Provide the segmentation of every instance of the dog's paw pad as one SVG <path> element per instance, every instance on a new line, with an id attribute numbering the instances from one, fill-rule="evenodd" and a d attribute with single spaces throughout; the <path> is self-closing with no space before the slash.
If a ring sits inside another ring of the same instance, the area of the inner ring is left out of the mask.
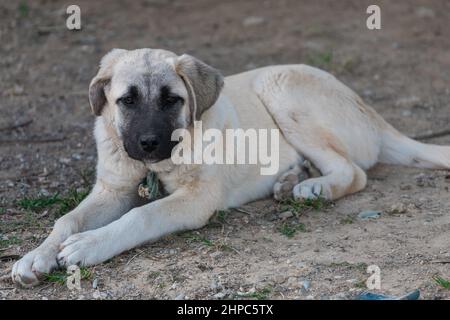
<path id="1" fill-rule="evenodd" d="M 309 161 L 305 160 L 302 165 L 298 164 L 293 167 L 286 172 L 281 175 L 278 180 L 275 184 L 273 189 L 274 199 L 278 201 L 282 201 L 293 197 L 293 190 L 295 186 L 306 180 L 310 178 L 312 174 L 316 174 L 317 170 L 313 167 Z"/>
<path id="2" fill-rule="evenodd" d="M 275 183 L 273 192 L 275 200 L 280 201 L 282 201 L 292 197 L 292 192 L 295 185 L 296 184 L 288 181 L 283 183 L 279 182 Z"/>

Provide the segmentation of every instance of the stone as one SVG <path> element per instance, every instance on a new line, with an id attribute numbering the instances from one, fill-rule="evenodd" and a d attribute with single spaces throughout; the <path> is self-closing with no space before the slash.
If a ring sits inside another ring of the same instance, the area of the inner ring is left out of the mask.
<path id="1" fill-rule="evenodd" d="M 243 26 L 247 27 L 254 26 L 262 24 L 266 21 L 264 17 L 258 16 L 248 16 L 250 17 L 246 17 L 242 22 Z"/>
<path id="2" fill-rule="evenodd" d="M 416 16 L 420 18 L 433 18 L 435 17 L 435 13 L 433 9 L 426 7 L 420 6 L 422 7 L 418 7 L 415 12 Z"/>
<path id="3" fill-rule="evenodd" d="M 292 217 L 293 217 L 293 213 L 290 211 L 286 211 L 281 213 L 277 216 L 282 219 L 286 219 Z"/>
<path id="4" fill-rule="evenodd" d="M 390 213 L 406 213 L 407 211 L 407 206 L 405 204 L 401 203 L 394 203 L 389 210 Z"/>

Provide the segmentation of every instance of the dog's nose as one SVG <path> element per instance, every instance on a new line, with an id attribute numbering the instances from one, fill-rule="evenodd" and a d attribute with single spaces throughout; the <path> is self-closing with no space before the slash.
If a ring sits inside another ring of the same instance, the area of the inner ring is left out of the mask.
<path id="1" fill-rule="evenodd" d="M 141 145 L 142 150 L 148 153 L 150 153 L 157 149 L 157 148 L 159 145 L 160 141 L 159 137 L 158 137 L 154 135 L 144 135 L 139 138 L 140 147 Z"/>

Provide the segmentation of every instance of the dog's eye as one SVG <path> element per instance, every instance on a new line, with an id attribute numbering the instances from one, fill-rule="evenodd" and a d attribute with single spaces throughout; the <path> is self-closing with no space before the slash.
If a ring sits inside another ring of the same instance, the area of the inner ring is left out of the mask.
<path id="1" fill-rule="evenodd" d="M 123 104 L 127 106 L 131 106 L 135 104 L 135 100 L 134 98 L 130 96 L 125 96 L 127 97 L 123 97 L 118 100 Z"/>
<path id="2" fill-rule="evenodd" d="M 182 97 L 173 95 L 171 95 L 166 97 L 165 97 L 163 101 L 165 105 L 170 106 L 174 105 L 178 103 L 181 103 L 185 100 Z"/>

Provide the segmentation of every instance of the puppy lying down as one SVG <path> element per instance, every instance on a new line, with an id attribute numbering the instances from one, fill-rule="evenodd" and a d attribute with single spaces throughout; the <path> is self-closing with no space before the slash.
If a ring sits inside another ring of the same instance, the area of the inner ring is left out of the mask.
<path id="1" fill-rule="evenodd" d="M 291 193 L 298 200 L 320 197 L 333 200 L 361 190 L 366 186 L 366 170 L 378 162 L 436 169 L 450 169 L 450 147 L 425 144 L 409 139 L 387 123 L 355 93 L 331 75 L 321 70 L 304 65 L 284 65 L 264 67 L 224 78 L 219 71 L 189 55 L 177 55 L 169 51 L 154 49 L 123 50 L 114 49 L 101 59 L 100 68 L 89 87 L 90 104 L 96 117 L 95 129 L 98 157 L 96 182 L 89 196 L 74 210 L 57 220 L 51 233 L 43 243 L 14 264 L 11 279 L 24 286 L 36 285 L 44 273 L 48 273 L 59 266 L 98 264 L 127 250 L 170 233 L 204 226 L 215 210 L 234 207 L 269 195 L 274 192 L 276 198 L 281 199 Z M 276 143 L 279 154 L 276 173 L 267 175 L 261 175 L 261 164 L 178 164 L 172 161 L 172 150 L 188 143 L 188 139 L 171 140 L 173 132 L 179 129 L 192 133 L 195 124 L 200 122 L 205 129 L 215 129 L 222 133 L 229 129 L 276 129 L 281 133 Z M 137 192 L 137 187 L 149 170 L 155 172 L 169 195 L 149 203 L 143 203 Z M 305 176 L 299 166 L 303 161 L 302 155 L 320 171 L 320 176 Z"/>

